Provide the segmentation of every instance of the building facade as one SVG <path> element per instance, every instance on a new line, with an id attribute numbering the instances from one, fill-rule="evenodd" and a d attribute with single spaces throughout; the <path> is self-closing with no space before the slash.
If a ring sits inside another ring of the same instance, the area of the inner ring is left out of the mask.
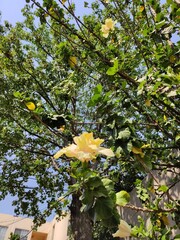
<path id="1" fill-rule="evenodd" d="M 68 240 L 68 234 L 67 236 L 68 231 L 69 217 L 67 216 L 58 221 L 54 218 L 51 222 L 47 222 L 38 228 L 37 231 L 32 230 L 33 228 L 33 223 L 32 219 L 28 218 L 23 218 L 10 215 L 6 214 L 0 214 L 0 240 L 9 240 L 11 234 L 17 234 L 19 235 L 21 240 Z"/>

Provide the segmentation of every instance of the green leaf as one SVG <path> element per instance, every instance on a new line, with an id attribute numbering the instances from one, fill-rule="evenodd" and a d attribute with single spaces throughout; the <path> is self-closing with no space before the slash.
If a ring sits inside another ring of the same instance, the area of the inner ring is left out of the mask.
<path id="1" fill-rule="evenodd" d="M 108 194 L 111 198 L 112 200 L 116 200 L 115 199 L 114 184 L 113 181 L 107 178 L 103 178 L 102 181 L 103 185 L 105 188 Z"/>
<path id="2" fill-rule="evenodd" d="M 21 93 L 17 91 L 15 92 L 13 92 L 14 97 L 18 98 L 22 98 L 22 93 Z"/>
<path id="3" fill-rule="evenodd" d="M 80 184 L 78 183 L 76 183 L 74 184 L 69 187 L 69 191 L 72 192 L 70 191 L 74 191 L 74 192 L 79 190 L 80 186 Z"/>
<path id="4" fill-rule="evenodd" d="M 130 198 L 129 192 L 128 194 L 127 192 L 123 190 L 117 193 L 116 194 L 116 204 L 120 206 L 124 206 L 129 202 Z"/>
<path id="5" fill-rule="evenodd" d="M 166 23 L 165 19 L 155 24 L 156 25 L 156 29 L 159 29 L 166 24 Z"/>
<path id="6" fill-rule="evenodd" d="M 101 84 L 97 84 L 94 90 L 94 93 L 88 104 L 88 107 L 92 107 L 96 105 L 100 100 L 102 96 L 102 94 L 101 96 L 102 90 L 103 88 Z"/>
<path id="7" fill-rule="evenodd" d="M 111 76 L 116 74 L 118 70 L 118 59 L 115 59 L 113 63 L 114 63 L 113 67 L 110 67 L 106 72 L 106 74 Z"/>
<path id="8" fill-rule="evenodd" d="M 173 28 L 175 28 L 171 25 L 167 27 L 161 31 L 161 34 L 168 34 L 173 32 Z"/>
<path id="9" fill-rule="evenodd" d="M 177 91 L 175 90 L 170 91 L 167 95 L 168 97 L 172 97 L 177 95 Z"/>
<path id="10" fill-rule="evenodd" d="M 83 195 L 79 198 L 82 202 L 83 204 L 87 205 L 91 205 L 91 207 L 94 201 L 94 196 L 93 191 L 85 190 Z"/>
<path id="11" fill-rule="evenodd" d="M 96 188 L 102 185 L 102 181 L 101 181 L 100 177 L 96 176 L 95 177 L 91 177 L 88 179 L 87 186 L 91 188 L 92 190 L 92 188 Z"/>
<path id="12" fill-rule="evenodd" d="M 175 240 L 180 240 L 180 234 L 177 234 L 174 239 L 174 240 L 177 239 Z"/>
<path id="13" fill-rule="evenodd" d="M 177 135 L 176 135 L 175 140 L 177 143 L 180 138 L 180 134 L 179 134 Z"/>
<path id="14" fill-rule="evenodd" d="M 99 219 L 107 219 L 111 217 L 113 213 L 113 210 L 115 206 L 113 202 L 110 198 L 106 198 L 102 197 L 100 198 L 98 198 L 95 204 L 95 210 Z"/>
<path id="15" fill-rule="evenodd" d="M 102 197 L 108 197 L 109 194 L 108 193 L 107 189 L 102 185 L 103 186 L 99 186 L 99 187 L 94 189 L 93 192 L 93 196 L 97 198 Z"/>
<path id="16" fill-rule="evenodd" d="M 116 150 L 115 154 L 117 158 L 120 158 L 123 152 L 123 151 L 122 147 L 119 146 Z"/>
<path id="17" fill-rule="evenodd" d="M 125 128 L 125 129 L 119 132 L 118 135 L 117 139 L 120 139 L 125 140 L 129 139 L 129 138 L 131 134 L 130 130 L 128 129 L 130 128 Z"/>
<path id="18" fill-rule="evenodd" d="M 89 3 L 88 2 L 84 2 L 84 6 L 86 9 L 89 5 Z"/>
<path id="19" fill-rule="evenodd" d="M 158 191 L 167 192 L 169 188 L 165 185 L 161 185 L 158 189 Z"/>
<path id="20" fill-rule="evenodd" d="M 106 187 L 108 191 L 114 190 L 114 185 L 113 181 L 107 178 L 103 178 L 102 181 L 102 182 L 105 187 L 105 189 Z"/>
<path id="21" fill-rule="evenodd" d="M 99 93 L 100 94 L 101 93 L 103 88 L 101 84 L 97 84 L 94 90 L 94 93 Z"/>

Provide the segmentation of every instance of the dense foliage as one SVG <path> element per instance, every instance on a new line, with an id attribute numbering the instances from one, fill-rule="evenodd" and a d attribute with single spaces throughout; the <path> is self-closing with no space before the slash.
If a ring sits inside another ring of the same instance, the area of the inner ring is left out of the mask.
<path id="1" fill-rule="evenodd" d="M 28 0 L 22 12 L 25 18 L 23 23 L 17 23 L 14 27 L 8 22 L 2 23 L 0 27 L 0 150 L 1 157 L 0 164 L 0 180 L 1 200 L 9 193 L 18 199 L 14 202 L 17 214 L 24 214 L 34 217 L 35 223 L 41 224 L 54 210 L 60 217 L 67 207 L 71 212 L 72 219 L 72 234 L 75 239 L 113 239 L 112 235 L 117 229 L 120 219 L 116 205 L 126 206 L 129 201 L 129 193 L 137 185 L 137 195 L 143 204 L 142 211 L 147 208 L 151 213 L 152 229 L 147 231 L 143 218 L 131 233 L 139 239 L 145 237 L 149 239 L 169 239 L 170 229 L 166 223 L 167 213 L 176 220 L 179 207 L 179 202 L 170 197 L 168 204 L 159 206 L 160 201 L 179 180 L 178 172 L 179 166 L 179 145 L 180 141 L 179 126 L 180 119 L 179 102 L 180 89 L 178 28 L 180 23 L 179 12 L 179 0 L 169 0 L 165 3 L 152 0 L 132 1 L 108 0 L 104 1 L 84 2 L 84 7 L 89 14 L 79 17 L 76 13 L 76 5 L 69 1 L 57 0 L 44 0 L 42 4 L 34 0 Z M 95 138 L 105 139 L 103 146 L 113 150 L 115 156 L 107 158 L 103 155 L 98 155 L 96 160 L 85 162 L 63 155 L 58 159 L 53 158 L 57 151 L 73 143 L 73 138 L 84 132 L 92 132 Z M 149 181 L 149 188 L 143 187 L 141 181 L 148 173 L 157 185 L 157 180 L 153 174 L 153 170 L 168 171 L 175 171 L 175 177 L 170 185 L 158 185 L 156 190 L 153 186 L 153 181 Z M 46 203 L 47 207 L 43 212 L 41 208 L 41 203 Z M 84 227 L 80 219 L 87 219 Z M 150 196 L 153 191 L 154 196 L 153 201 Z M 82 226 L 81 230 L 77 230 L 77 226 Z M 76 229 L 79 235 L 74 235 Z"/>

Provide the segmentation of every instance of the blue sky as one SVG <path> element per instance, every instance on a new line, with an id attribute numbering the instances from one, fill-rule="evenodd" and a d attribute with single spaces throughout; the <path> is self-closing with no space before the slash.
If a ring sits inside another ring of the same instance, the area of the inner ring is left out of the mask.
<path id="1" fill-rule="evenodd" d="M 0 10 L 2 14 L 1 19 L 2 23 L 4 20 L 8 20 L 8 21 L 13 24 L 18 21 L 22 21 L 23 19 L 23 17 L 21 13 L 21 9 L 23 8 L 26 3 L 26 1 L 24 0 L 0 0 Z M 84 14 L 88 12 L 88 11 L 87 7 L 86 9 L 83 8 L 84 4 L 84 1 L 82 0 L 76 0 L 72 1 L 76 4 L 76 14 L 82 16 L 82 14 Z M 92 0 L 88 1 L 86 2 L 92 2 Z M 38 1 L 41 2 L 41 1 L 42 0 Z"/>
<path id="2" fill-rule="evenodd" d="M 21 13 L 21 9 L 22 9 L 25 3 L 25 0 L 1 0 L 0 3 L 0 10 L 2 15 L 1 18 L 2 21 L 7 20 L 11 23 L 15 23 L 15 22 L 23 20 L 23 17 Z"/>

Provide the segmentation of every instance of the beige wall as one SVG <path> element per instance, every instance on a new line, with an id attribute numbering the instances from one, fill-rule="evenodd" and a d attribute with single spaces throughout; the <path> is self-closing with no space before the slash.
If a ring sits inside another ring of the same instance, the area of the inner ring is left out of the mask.
<path id="1" fill-rule="evenodd" d="M 169 169 L 169 171 L 154 171 L 152 172 L 157 181 L 153 181 L 154 185 L 154 189 L 157 189 L 160 185 L 164 185 L 171 186 L 174 182 L 175 184 L 175 177 L 177 177 L 180 173 L 179 169 Z M 123 220 L 132 225 L 137 225 L 138 221 L 137 219 L 139 215 L 140 216 L 144 219 L 145 219 L 147 226 L 149 221 L 150 213 L 147 213 L 140 211 L 133 210 L 125 207 L 120 207 L 119 210 L 121 216 Z M 179 199 L 180 193 L 180 182 L 178 182 L 168 191 L 171 199 L 175 200 L 174 201 Z M 142 207 L 142 205 L 140 201 L 136 196 L 136 190 L 134 189 L 130 194 L 131 197 L 130 204 L 134 205 L 138 207 Z M 165 208 L 164 203 L 168 202 L 168 197 L 165 193 L 163 199 L 160 203 L 160 207 Z M 149 173 L 146 178 L 143 180 L 144 186 L 147 186 L 148 182 L 152 177 Z M 178 229 L 172 231 L 172 236 L 173 238 L 176 234 L 180 234 L 180 230 Z M 168 218 L 169 222 L 169 227 L 171 227 L 175 225 L 175 221 L 174 223 L 170 217 Z M 154 197 L 153 192 L 151 196 L 152 202 Z M 130 239 L 133 240 L 133 238 Z"/>
<path id="2" fill-rule="evenodd" d="M 67 232 L 68 228 L 69 220 L 69 216 L 67 216 L 63 218 L 62 217 L 61 221 L 57 221 L 55 217 L 51 223 L 51 228 L 49 232 L 47 240 L 68 240 Z"/>
<path id="3" fill-rule="evenodd" d="M 69 220 L 69 216 L 65 217 L 59 221 L 57 221 L 55 217 L 52 222 L 47 222 L 37 229 L 37 232 L 33 231 L 32 232 L 33 223 L 32 219 L 28 218 L 24 218 L 12 216 L 13 215 L 4 214 L 0 214 L 0 226 L 4 226 L 8 228 L 6 232 L 5 239 L 0 239 L 1 240 L 9 240 L 10 232 L 14 233 L 15 229 L 17 228 L 29 231 L 28 238 L 28 240 L 68 240 L 67 233 L 68 226 Z"/>

